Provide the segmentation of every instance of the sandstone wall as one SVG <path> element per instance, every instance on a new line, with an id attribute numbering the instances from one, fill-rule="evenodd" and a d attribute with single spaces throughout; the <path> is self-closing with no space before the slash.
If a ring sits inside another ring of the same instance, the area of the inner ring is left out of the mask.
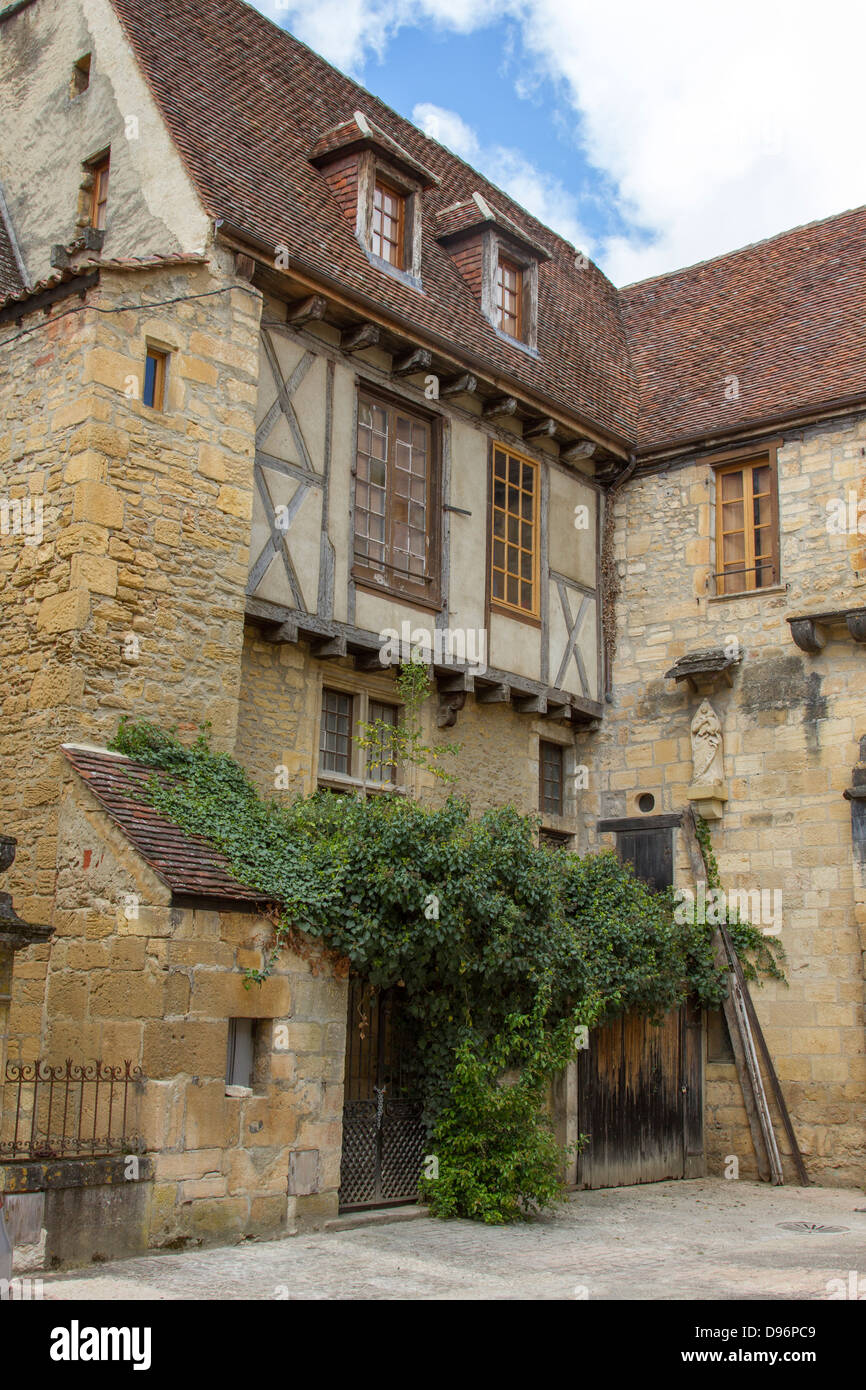
<path id="1" fill-rule="evenodd" d="M 307 955 L 284 949 L 269 980 L 245 989 L 243 970 L 260 967 L 274 935 L 270 922 L 252 913 L 171 907 L 169 890 L 149 869 L 71 771 L 62 802 L 57 885 L 56 936 L 49 946 L 41 1055 L 52 1064 L 72 1059 L 141 1065 L 147 1082 L 132 1103 L 129 1123 L 155 1161 L 149 1226 L 151 1245 L 176 1245 L 234 1236 L 281 1233 L 337 1214 L 347 999 L 346 982 L 312 942 Z M 253 1094 L 226 1095 L 227 1021 L 232 1018 L 258 1019 Z M 16 979 L 9 1056 L 30 1059 L 40 1050 L 38 1039 L 22 1039 L 22 1022 L 29 1004 Z M 39 1007 L 40 982 L 31 1007 Z"/>
<path id="2" fill-rule="evenodd" d="M 708 598 L 708 575 L 715 569 L 712 470 L 697 461 L 630 482 L 616 498 L 616 554 L 621 582 L 613 698 L 600 731 L 581 740 L 582 758 L 596 769 L 584 801 L 581 841 L 587 849 L 614 839 L 595 832 L 597 816 L 638 816 L 637 796 L 651 791 L 659 813 L 683 808 L 691 775 L 690 723 L 700 698 L 664 679 L 664 673 L 682 654 L 737 639 L 744 654 L 731 690 L 721 685 L 710 698 L 723 725 L 729 802 L 711 832 L 725 888 L 780 889 L 788 987 L 773 982 L 752 991 L 810 1172 L 821 1183 L 862 1183 L 866 1174 L 866 1036 L 864 1030 L 863 910 L 855 910 L 850 807 L 843 797 L 866 725 L 863 701 L 864 651 L 839 627 L 819 656 L 806 655 L 792 642 L 785 615 L 866 603 L 866 559 L 863 535 L 827 533 L 827 502 L 862 489 L 866 420 L 861 415 L 788 433 L 778 455 L 782 585 L 762 596 Z M 707 1075 L 707 1171 L 721 1173 L 725 1154 L 739 1155 L 742 1174 L 754 1171 L 752 1149 L 733 1067 L 710 1063 Z M 678 834 L 676 883 L 693 882 L 682 838 Z"/>

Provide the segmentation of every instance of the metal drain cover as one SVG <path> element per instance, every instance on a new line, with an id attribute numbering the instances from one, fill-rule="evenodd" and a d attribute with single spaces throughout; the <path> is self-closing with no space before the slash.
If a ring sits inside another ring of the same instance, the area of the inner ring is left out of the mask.
<path id="1" fill-rule="evenodd" d="M 845 1226 L 825 1225 L 804 1221 L 777 1222 L 780 1228 L 793 1231 L 821 1234 L 842 1233 L 851 1229 Z"/>

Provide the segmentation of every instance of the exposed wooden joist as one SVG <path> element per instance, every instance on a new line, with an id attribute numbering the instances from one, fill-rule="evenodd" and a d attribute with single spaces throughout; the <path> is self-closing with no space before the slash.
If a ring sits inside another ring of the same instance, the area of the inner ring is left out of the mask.
<path id="1" fill-rule="evenodd" d="M 531 422 L 524 428 L 523 437 L 527 439 L 538 438 L 549 438 L 555 436 L 558 426 L 557 422 L 551 417 L 544 417 L 544 418 Z"/>
<path id="2" fill-rule="evenodd" d="M 424 348 L 416 348 L 400 357 L 395 359 L 392 368 L 392 374 L 399 376 L 405 376 L 428 371 L 432 364 L 432 352 Z"/>
<path id="3" fill-rule="evenodd" d="M 477 702 L 484 704 L 507 703 L 510 699 L 510 687 L 506 684 L 495 684 L 477 690 L 476 695 Z"/>
<path id="4" fill-rule="evenodd" d="M 450 378 L 442 384 L 440 391 L 440 397 L 451 397 L 463 394 L 474 394 L 477 388 L 477 377 L 469 373 L 464 373 Z"/>
<path id="5" fill-rule="evenodd" d="M 560 459 L 568 463 L 593 457 L 597 447 L 593 441 L 586 439 L 582 439 L 569 446 L 560 450 Z"/>
<path id="6" fill-rule="evenodd" d="M 438 689 L 442 694 L 474 692 L 474 675 L 467 671 L 441 671 L 437 669 L 435 674 Z"/>
<path id="7" fill-rule="evenodd" d="M 548 701 L 547 696 L 542 694 L 537 695 L 523 696 L 512 693 L 513 706 L 521 713 L 543 715 L 547 713 Z"/>
<path id="8" fill-rule="evenodd" d="M 320 295 L 312 295 L 292 302 L 287 307 L 286 322 L 297 327 L 309 321 L 323 319 L 327 308 L 327 301 L 325 297 Z"/>
<path id="9" fill-rule="evenodd" d="M 347 645 L 345 633 L 337 633 L 333 637 L 322 640 L 311 641 L 311 653 L 318 659 L 333 659 L 345 657 L 347 653 Z"/>
<path id="10" fill-rule="evenodd" d="M 381 329 L 377 324 L 370 322 L 365 322 L 345 330 L 341 333 L 340 347 L 344 352 L 351 353 L 378 345 L 381 338 Z"/>
<path id="11" fill-rule="evenodd" d="M 296 643 L 298 639 L 298 623 L 292 620 L 288 620 L 272 628 L 264 630 L 262 634 L 265 641 L 276 643 Z"/>
<path id="12" fill-rule="evenodd" d="M 502 396 L 492 399 L 483 406 L 483 416 L 487 418 L 495 416 L 511 416 L 517 413 L 518 401 L 514 396 Z"/>

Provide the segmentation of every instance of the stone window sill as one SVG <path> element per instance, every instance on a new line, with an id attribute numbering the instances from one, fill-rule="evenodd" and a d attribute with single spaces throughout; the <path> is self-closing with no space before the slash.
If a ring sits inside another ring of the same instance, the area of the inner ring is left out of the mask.
<path id="1" fill-rule="evenodd" d="M 767 597 L 787 594 L 788 588 L 787 583 L 774 586 L 729 594 L 714 594 L 708 596 L 708 603 L 715 604 L 731 601 Z"/>

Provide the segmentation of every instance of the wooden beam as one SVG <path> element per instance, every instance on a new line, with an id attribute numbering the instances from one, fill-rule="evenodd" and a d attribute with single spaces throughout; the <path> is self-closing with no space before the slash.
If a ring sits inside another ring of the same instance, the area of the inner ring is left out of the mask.
<path id="1" fill-rule="evenodd" d="M 463 394 L 474 394 L 477 387 L 477 379 L 473 374 L 465 373 L 460 375 L 450 378 L 442 384 L 440 391 L 440 397 L 451 397 Z"/>
<path id="2" fill-rule="evenodd" d="M 545 417 L 530 423 L 524 428 L 523 437 L 527 439 L 537 438 L 552 437 L 556 434 L 558 427 L 557 421 L 549 417 Z"/>
<path id="3" fill-rule="evenodd" d="M 522 696 L 512 692 L 512 702 L 519 713 L 543 715 L 547 713 L 547 695 Z"/>
<path id="4" fill-rule="evenodd" d="M 568 463 L 587 459 L 593 456 L 597 448 L 595 443 L 587 439 L 582 439 L 560 450 L 560 459 Z"/>
<path id="5" fill-rule="evenodd" d="M 515 414 L 518 408 L 518 400 L 512 396 L 503 396 L 492 399 L 483 406 L 483 416 L 487 418 L 495 416 L 511 416 Z"/>
<path id="6" fill-rule="evenodd" d="M 273 628 L 264 630 L 262 634 L 265 641 L 276 643 L 296 643 L 298 639 L 298 621 L 288 620 Z"/>
<path id="7" fill-rule="evenodd" d="M 405 376 L 428 371 L 432 364 L 432 353 L 429 349 L 417 348 L 410 351 L 399 358 L 395 359 L 392 368 L 392 374 L 398 376 Z"/>
<path id="8" fill-rule="evenodd" d="M 476 699 L 478 703 L 485 704 L 507 703 L 510 699 L 510 687 L 506 684 L 494 684 L 476 690 Z"/>
<path id="9" fill-rule="evenodd" d="M 437 688 L 442 694 L 474 692 L 474 675 L 468 672 L 455 671 L 441 672 L 437 669 L 435 673 Z"/>
<path id="10" fill-rule="evenodd" d="M 290 303 L 287 307 L 286 322 L 295 326 L 299 326 L 311 320 L 321 320 L 324 316 L 327 306 L 327 301 L 325 297 L 320 295 L 313 295 Z"/>
<path id="11" fill-rule="evenodd" d="M 351 353 L 378 345 L 381 337 L 381 330 L 379 326 L 371 322 L 365 322 L 344 330 L 341 335 L 340 346 L 344 352 Z"/>
<path id="12" fill-rule="evenodd" d="M 310 643 L 312 655 L 320 659 L 332 659 L 345 657 L 347 653 L 347 645 L 345 633 L 340 632 L 329 638 L 323 639 L 317 636 L 315 637 L 311 634 L 304 634 Z"/>
<path id="13" fill-rule="evenodd" d="M 243 279 L 248 282 L 252 282 L 256 268 L 256 263 L 253 257 L 247 255 L 242 253 L 237 253 L 235 259 L 235 270 L 238 277 Z"/>

